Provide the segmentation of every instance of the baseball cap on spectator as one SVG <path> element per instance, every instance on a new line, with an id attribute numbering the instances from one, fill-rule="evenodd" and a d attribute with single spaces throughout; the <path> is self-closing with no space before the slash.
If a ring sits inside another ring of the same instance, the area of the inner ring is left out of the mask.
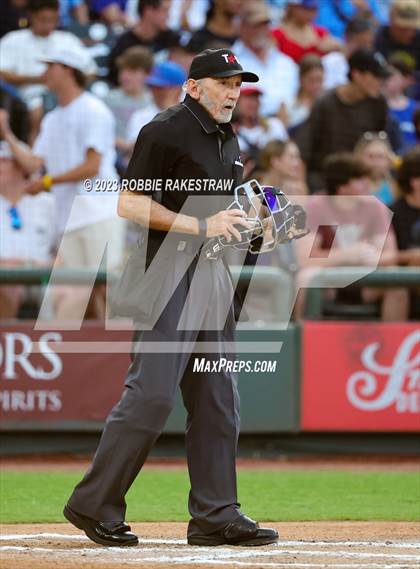
<path id="1" fill-rule="evenodd" d="M 3 140 L 0 140 L 0 158 L 3 158 L 14 159 L 14 155 L 7 141 Z"/>
<path id="2" fill-rule="evenodd" d="M 301 6 L 301 7 L 309 9 L 318 9 L 319 7 L 319 0 L 288 0 L 287 3 L 289 5 Z"/>
<path id="3" fill-rule="evenodd" d="M 263 92 L 258 88 L 254 86 L 245 86 L 247 87 L 242 87 L 240 90 L 240 95 L 242 96 L 257 95 L 259 96 L 263 94 Z"/>
<path id="4" fill-rule="evenodd" d="M 183 85 L 187 78 L 186 73 L 180 65 L 174 62 L 169 61 L 158 64 L 154 66 L 150 75 L 146 79 L 146 85 L 153 87 L 174 87 Z"/>
<path id="5" fill-rule="evenodd" d="M 94 71 L 93 65 L 94 65 L 87 51 L 87 50 L 80 48 L 72 49 L 61 47 L 51 50 L 49 55 L 40 61 L 44 63 L 58 63 L 80 71 L 81 73 L 88 74 Z"/>
<path id="6" fill-rule="evenodd" d="M 245 8 L 242 13 L 242 17 L 243 21 L 253 25 L 264 23 L 269 23 L 271 20 L 271 14 L 268 7 L 265 3 L 249 3 Z"/>
<path id="7" fill-rule="evenodd" d="M 242 66 L 232 51 L 226 48 L 220 49 L 206 49 L 199 53 L 193 60 L 191 64 L 188 77 L 193 79 L 210 78 L 218 78 L 231 77 L 237 75 L 242 75 L 243 81 L 250 82 L 255 82 L 259 81 L 259 77 L 254 73 L 243 70 Z"/>
<path id="8" fill-rule="evenodd" d="M 411 28 L 413 29 L 420 28 L 420 4 L 418 0 L 394 0 L 394 1 L 391 7 L 390 18 L 393 24 L 405 28 Z"/>
<path id="9" fill-rule="evenodd" d="M 348 62 L 350 71 L 355 70 L 372 73 L 376 77 L 385 79 L 385 78 L 389 77 L 390 73 L 388 65 L 382 54 L 368 49 L 358 49 L 349 57 Z"/>
<path id="10" fill-rule="evenodd" d="M 413 58 L 408 54 L 404 52 L 395 52 L 388 60 L 392 72 L 392 68 L 393 68 L 400 72 L 403 76 L 407 77 L 413 77 L 415 72 L 415 62 Z"/>

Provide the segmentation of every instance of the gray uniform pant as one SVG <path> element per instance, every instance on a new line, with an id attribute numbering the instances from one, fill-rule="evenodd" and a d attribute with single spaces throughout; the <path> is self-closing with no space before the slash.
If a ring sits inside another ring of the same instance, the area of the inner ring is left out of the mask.
<path id="1" fill-rule="evenodd" d="M 126 506 L 125 495 L 145 462 L 152 447 L 161 432 L 174 405 L 177 388 L 181 388 L 184 404 L 188 413 L 186 431 L 186 448 L 191 487 L 188 506 L 195 525 L 205 534 L 221 528 L 238 516 L 235 460 L 239 430 L 239 403 L 236 374 L 223 370 L 200 372 L 193 371 L 194 359 L 202 357 L 211 362 L 223 357 L 232 362 L 236 355 L 224 351 L 223 346 L 234 341 L 235 323 L 232 302 L 222 330 L 210 329 L 222 299 L 229 299 L 232 285 L 222 261 L 208 261 L 198 264 L 201 275 L 190 305 L 190 313 L 183 308 L 197 264 L 195 257 L 152 330 L 144 330 L 140 333 L 141 341 L 153 342 L 172 341 L 221 343 L 220 353 L 193 353 L 187 351 L 146 353 L 137 352 L 127 374 L 123 396 L 108 416 L 102 436 L 91 466 L 82 480 L 75 488 L 69 500 L 70 508 L 95 520 L 112 521 L 125 519 Z M 201 312 L 202 326 L 197 330 L 176 330 L 181 314 L 188 320 L 194 309 L 197 321 L 197 310 Z"/>

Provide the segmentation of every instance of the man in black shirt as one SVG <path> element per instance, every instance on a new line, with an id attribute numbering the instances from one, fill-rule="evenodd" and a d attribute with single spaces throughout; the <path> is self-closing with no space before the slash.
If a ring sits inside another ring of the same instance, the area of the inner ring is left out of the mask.
<path id="1" fill-rule="evenodd" d="M 134 294 L 133 313 L 135 323 L 153 326 L 142 331 L 133 362 L 128 371 L 123 397 L 110 414 L 91 468 L 75 489 L 64 511 L 65 517 L 96 542 L 105 545 L 134 545 L 139 542 L 125 523 L 125 495 L 144 463 L 152 446 L 162 430 L 174 404 L 176 389 L 180 385 L 188 416 L 186 439 L 187 456 L 191 485 L 189 508 L 192 517 L 188 527 L 188 543 L 192 545 L 262 545 L 276 542 L 279 536 L 275 530 L 261 527 L 241 512 L 237 501 L 235 459 L 239 427 L 237 377 L 232 368 L 236 356 L 224 344 L 234 342 L 235 315 L 232 304 L 233 290 L 228 269 L 222 258 L 210 261 L 201 259 L 199 252 L 204 239 L 220 236 L 242 240 L 237 227 L 250 227 L 241 208 L 226 210 L 226 197 L 218 186 L 228 181 L 229 194 L 241 180 L 242 170 L 238 144 L 230 123 L 233 110 L 239 97 L 241 81 L 259 81 L 255 74 L 244 71 L 232 52 L 226 48 L 202 51 L 192 62 L 186 87 L 187 95 L 183 102 L 159 114 L 140 131 L 125 181 L 139 183 L 163 181 L 164 191 L 147 194 L 144 190 L 120 193 L 119 214 L 147 228 L 147 247 L 141 246 L 139 255 L 150 269 L 137 284 L 134 276 L 123 296 Z M 204 357 L 209 365 L 201 371 L 194 366 L 198 356 L 190 357 L 196 343 L 206 345 Z M 143 346 L 158 344 L 157 353 L 147 351 Z M 220 369 L 222 357 L 232 365 Z M 173 346 L 178 346 L 166 353 L 168 343 Z M 185 182 L 187 190 L 180 190 L 179 185 Z M 159 267 L 153 272 L 157 260 Z"/>
<path id="2" fill-rule="evenodd" d="M 420 70 L 420 4 L 419 0 L 395 0 L 391 8 L 390 15 L 390 23 L 378 29 L 375 41 L 375 49 L 384 55 L 388 60 L 395 53 L 401 54 L 402 53 L 408 54 L 417 70 Z"/>
<path id="3" fill-rule="evenodd" d="M 420 146 L 417 146 L 403 157 L 402 163 L 398 171 L 398 181 L 402 196 L 392 204 L 391 209 L 394 213 L 393 220 L 393 224 L 397 239 L 399 254 L 399 263 L 405 265 L 420 266 Z"/>
<path id="4" fill-rule="evenodd" d="M 416 146 L 404 156 L 398 172 L 398 181 L 402 196 L 393 203 L 390 208 L 394 213 L 392 221 L 398 243 L 398 263 L 403 266 L 420 267 L 420 146 Z M 419 308 L 420 289 L 405 290 L 405 296 L 400 299 L 400 309 L 403 314 L 405 320 L 410 316 L 419 319 Z"/>
<path id="5" fill-rule="evenodd" d="M 170 0 L 141 0 L 138 5 L 138 12 L 140 18 L 132 28 L 119 37 L 109 56 L 109 79 L 113 84 L 117 85 L 117 72 L 116 59 L 128 48 L 134 46 L 141 46 L 148 47 L 154 53 L 179 46 L 180 40 L 180 34 L 167 28 L 167 22 L 170 5 Z"/>
<path id="6" fill-rule="evenodd" d="M 232 46 L 239 36 L 239 24 L 238 19 L 244 3 L 240 0 L 213 0 L 209 6 L 204 27 L 195 31 L 192 35 L 190 41 L 194 48 L 200 51 L 208 47 L 216 46 L 217 43 L 220 46 L 226 45 L 226 47 Z"/>
<path id="7" fill-rule="evenodd" d="M 308 181 L 312 192 L 322 190 L 324 185 L 322 171 L 326 157 L 336 152 L 351 152 L 357 142 L 366 131 L 374 132 L 385 131 L 387 126 L 387 103 L 381 92 L 382 82 L 389 74 L 385 60 L 382 55 L 366 49 L 358 49 L 349 58 L 349 83 L 338 87 L 326 93 L 315 103 L 307 123 L 307 135 L 301 144 L 301 151 L 308 168 Z"/>

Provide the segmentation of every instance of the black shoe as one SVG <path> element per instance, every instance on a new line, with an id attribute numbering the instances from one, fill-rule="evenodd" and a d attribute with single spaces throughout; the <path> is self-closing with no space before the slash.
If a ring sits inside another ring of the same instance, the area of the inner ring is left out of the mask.
<path id="1" fill-rule="evenodd" d="M 277 542 L 279 536 L 277 531 L 269 528 L 260 528 L 258 523 L 243 514 L 228 524 L 222 529 L 207 535 L 188 535 L 188 545 L 211 546 L 225 545 L 240 546 L 258 546 L 271 544 Z"/>
<path id="2" fill-rule="evenodd" d="M 112 522 L 102 522 L 94 520 L 88 517 L 76 512 L 67 505 L 64 508 L 63 513 L 67 520 L 79 529 L 83 530 L 87 536 L 93 541 L 99 544 L 107 546 L 131 546 L 138 545 L 138 538 L 135 534 L 131 533 L 131 527 L 122 521 Z"/>

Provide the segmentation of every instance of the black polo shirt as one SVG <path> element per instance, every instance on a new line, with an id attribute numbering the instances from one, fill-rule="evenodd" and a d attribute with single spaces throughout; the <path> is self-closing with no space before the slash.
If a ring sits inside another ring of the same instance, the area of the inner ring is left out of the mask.
<path id="1" fill-rule="evenodd" d="M 141 129 L 125 176 L 126 180 L 162 180 L 160 197 L 157 192 L 149 193 L 154 199 L 158 199 L 163 206 L 175 212 L 179 212 L 187 198 L 192 195 L 220 196 L 220 200 L 213 198 L 204 202 L 206 210 L 200 210 L 200 217 L 208 217 L 227 207 L 226 196 L 232 195 L 234 187 L 242 182 L 243 167 L 241 163 L 238 142 L 230 124 L 217 124 L 202 105 L 187 95 L 183 102 L 160 113 Z M 155 252 L 165 237 L 165 231 L 149 230 L 149 244 Z M 230 180 L 223 189 L 204 185 L 201 191 L 198 180 Z M 176 180 L 192 181 L 189 185 L 192 189 L 174 189 Z M 190 212 L 188 203 L 184 212 L 197 217 L 197 200 L 193 201 Z"/>

